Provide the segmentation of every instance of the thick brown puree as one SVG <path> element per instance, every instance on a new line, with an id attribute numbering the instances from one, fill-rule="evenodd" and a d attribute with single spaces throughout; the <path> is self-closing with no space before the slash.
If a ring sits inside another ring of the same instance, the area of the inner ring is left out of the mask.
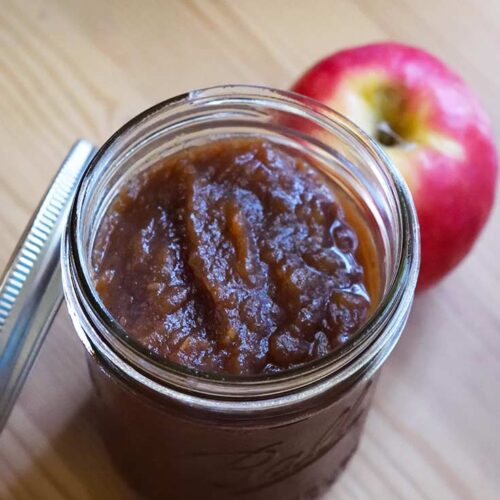
<path id="1" fill-rule="evenodd" d="M 333 186 L 325 175 L 297 155 L 293 155 L 282 146 L 257 139 L 229 139 L 179 152 L 134 178 L 119 194 L 106 215 L 99 230 L 93 256 L 96 288 L 105 306 L 130 335 L 155 354 L 188 367 L 210 372 L 238 374 L 256 374 L 280 371 L 323 356 L 346 342 L 366 319 L 370 306 L 363 268 L 359 260 L 358 237 L 347 221 Z"/>

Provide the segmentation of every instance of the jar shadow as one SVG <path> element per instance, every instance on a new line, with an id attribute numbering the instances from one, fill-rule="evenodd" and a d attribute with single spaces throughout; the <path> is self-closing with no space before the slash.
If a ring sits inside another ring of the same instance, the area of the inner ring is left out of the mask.
<path id="1" fill-rule="evenodd" d="M 77 500 L 137 500 L 137 496 L 132 492 L 114 469 L 96 427 L 94 405 L 85 359 L 65 309 L 59 312 L 21 396 L 0 439 L 0 498 L 23 500 L 47 499 L 56 500 L 68 499 Z"/>
<path id="2" fill-rule="evenodd" d="M 66 424 L 64 428 L 51 440 L 46 449 L 40 454 L 35 456 L 27 469 L 22 472 L 11 484 L 7 485 L 6 498 L 18 499 L 67 498 L 82 500 L 97 500 L 101 499 L 112 500 L 137 500 L 138 496 L 131 492 L 115 471 L 93 423 L 93 405 L 89 399 Z"/>

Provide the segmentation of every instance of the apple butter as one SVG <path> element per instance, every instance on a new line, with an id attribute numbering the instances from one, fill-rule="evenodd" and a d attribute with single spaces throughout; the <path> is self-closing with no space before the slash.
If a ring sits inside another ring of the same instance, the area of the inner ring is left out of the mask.
<path id="1" fill-rule="evenodd" d="M 345 344 L 367 318 L 370 305 L 362 262 L 357 257 L 358 237 L 349 223 L 330 179 L 304 158 L 283 146 L 265 140 L 232 138 L 186 149 L 173 155 L 134 177 L 119 193 L 101 223 L 93 253 L 93 260 L 96 289 L 107 309 L 129 334 L 152 353 L 173 362 L 205 372 L 244 375 L 279 372 L 319 358 Z"/>

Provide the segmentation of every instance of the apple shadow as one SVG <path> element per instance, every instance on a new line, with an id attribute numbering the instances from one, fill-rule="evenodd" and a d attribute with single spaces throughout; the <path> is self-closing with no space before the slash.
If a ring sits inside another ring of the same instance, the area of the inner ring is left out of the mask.
<path id="1" fill-rule="evenodd" d="M 439 313 L 436 309 L 436 297 L 439 292 L 438 290 L 430 290 L 419 294 L 416 297 L 406 326 L 394 350 L 390 355 L 383 368 L 382 372 L 388 367 L 392 370 L 405 372 L 415 358 L 415 353 L 427 347 L 428 338 L 433 335 L 432 323 Z"/>

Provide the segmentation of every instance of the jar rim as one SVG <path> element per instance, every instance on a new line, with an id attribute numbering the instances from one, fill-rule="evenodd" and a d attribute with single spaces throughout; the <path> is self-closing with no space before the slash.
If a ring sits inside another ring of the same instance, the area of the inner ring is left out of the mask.
<path id="1" fill-rule="evenodd" d="M 225 85 L 187 92 L 161 102 L 149 108 L 130 120 L 111 136 L 99 150 L 88 167 L 78 188 L 71 211 L 63 244 L 63 281 L 68 304 L 74 322 L 81 322 L 81 311 L 85 312 L 90 327 L 96 331 L 96 321 L 122 341 L 110 347 L 110 338 L 104 339 L 98 335 L 93 336 L 90 344 L 85 331 L 78 332 L 88 348 L 97 349 L 112 357 L 121 368 L 135 377 L 146 375 L 146 381 L 182 387 L 186 391 L 232 398 L 243 388 L 245 399 L 254 394 L 270 396 L 279 392 L 278 384 L 300 379 L 303 387 L 338 373 L 340 369 L 356 359 L 372 357 L 386 345 L 393 344 L 401 332 L 394 331 L 392 335 L 379 335 L 395 315 L 400 304 L 404 304 L 402 321 L 406 321 L 416 285 L 420 257 L 418 224 L 415 210 L 409 190 L 400 174 L 379 146 L 358 127 L 340 114 L 320 103 L 295 93 L 259 86 L 237 85 Z M 103 158 L 127 132 L 164 110 L 187 104 L 192 105 L 203 100 L 245 98 L 250 100 L 257 97 L 264 102 L 272 99 L 301 112 L 307 116 L 314 112 L 315 118 L 333 127 L 338 132 L 339 128 L 360 147 L 364 149 L 374 163 L 388 174 L 395 187 L 401 221 L 401 246 L 390 285 L 382 297 L 376 309 L 359 330 L 357 346 L 348 345 L 351 351 L 356 348 L 355 356 L 351 356 L 351 361 L 345 358 L 342 367 L 338 361 L 343 355 L 342 351 L 328 354 L 321 358 L 278 373 L 248 376 L 201 372 L 163 359 L 155 359 L 147 349 L 128 337 L 125 331 L 105 309 L 95 290 L 86 266 L 82 261 L 82 246 L 79 240 L 82 205 L 86 187 L 90 177 Z M 130 345 L 136 353 L 126 352 Z M 161 370 L 166 370 L 167 380 L 162 375 Z M 73 306 L 79 302 L 78 311 Z M 124 359 L 133 354 L 132 359 Z M 133 367 L 128 366 L 132 360 Z"/>

